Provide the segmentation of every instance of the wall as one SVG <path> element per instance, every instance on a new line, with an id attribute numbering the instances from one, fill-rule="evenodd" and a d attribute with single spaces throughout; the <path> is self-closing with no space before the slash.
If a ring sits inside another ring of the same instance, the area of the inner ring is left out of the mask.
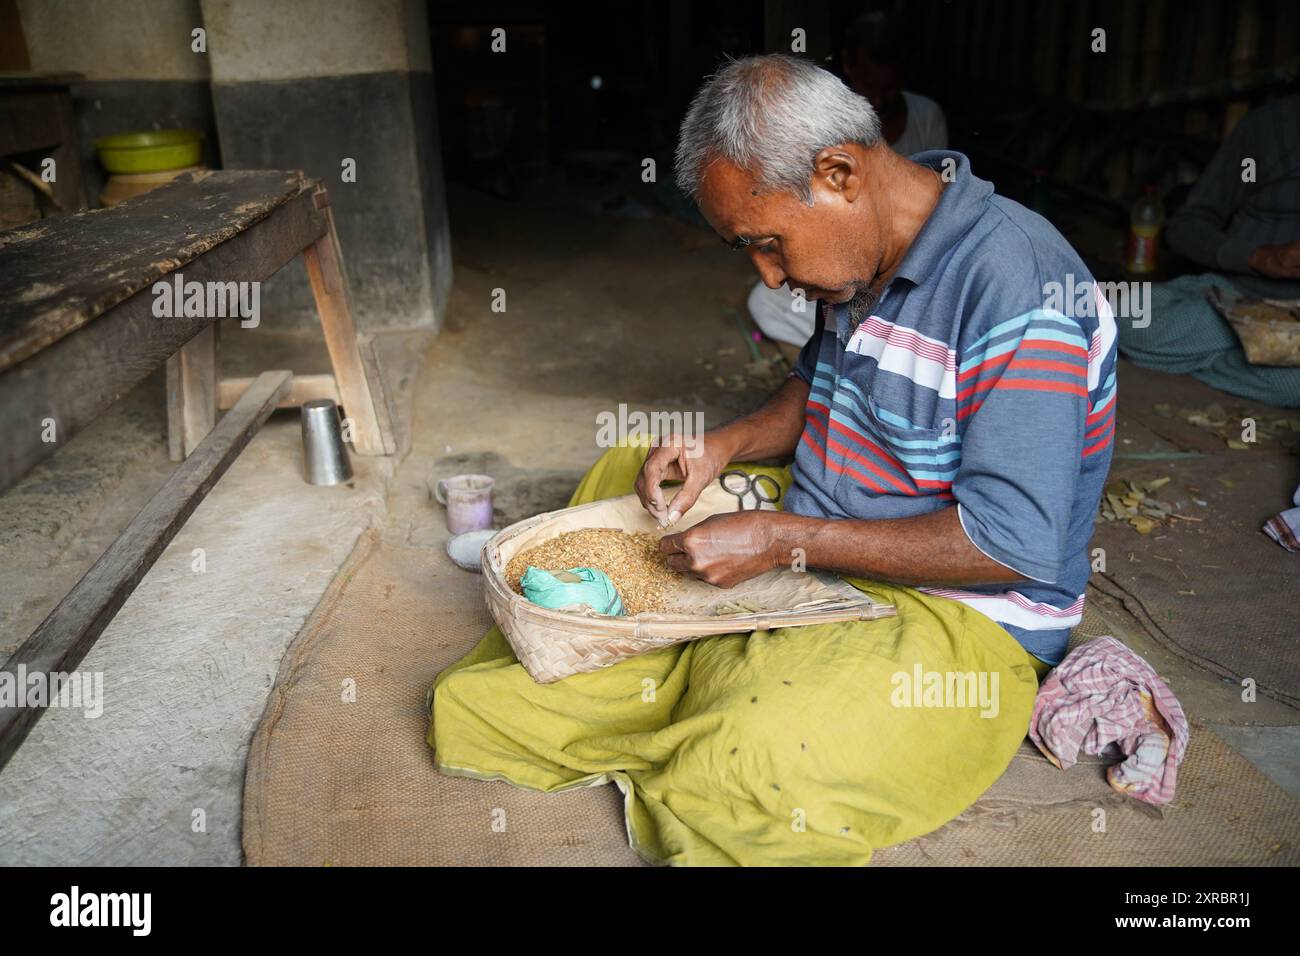
<path id="1" fill-rule="evenodd" d="M 95 3 L 84 0 L 19 0 L 18 9 L 33 73 L 77 73 L 86 78 L 72 88 L 87 199 L 94 207 L 105 178 L 94 156 L 94 139 L 114 133 L 161 128 L 197 128 L 205 133 L 203 162 L 212 167 L 221 165 L 210 94 L 208 57 L 191 52 L 191 31 L 203 24 L 198 0 L 115 0 L 111 3 Z"/>
<path id="2" fill-rule="evenodd" d="M 428 28 L 424 0 L 43 0 L 19 0 L 18 9 L 33 72 L 81 74 L 73 92 L 87 196 L 95 206 L 104 178 L 93 153 L 94 139 L 105 134 L 153 128 L 194 127 L 205 132 L 204 162 L 213 168 L 300 168 L 330 188 L 359 328 L 436 327 L 450 292 L 452 268 Z M 277 328 L 316 322 L 304 268 L 296 262 L 266 284 L 261 304 Z M 198 27 L 206 29 L 207 53 L 192 52 L 191 32 Z M 343 159 L 356 160 L 356 182 L 341 181 Z"/>
<path id="3" fill-rule="evenodd" d="M 451 286 L 451 256 L 424 3 L 406 0 L 285 0 L 270 5 L 262 0 L 202 0 L 202 14 L 208 30 L 213 101 L 226 168 L 298 168 L 323 181 L 330 190 L 360 327 L 437 326 Z M 309 291 L 300 267 L 296 267 L 264 288 L 264 307 L 311 322 Z M 343 159 L 356 161 L 356 182 L 342 182 Z"/>

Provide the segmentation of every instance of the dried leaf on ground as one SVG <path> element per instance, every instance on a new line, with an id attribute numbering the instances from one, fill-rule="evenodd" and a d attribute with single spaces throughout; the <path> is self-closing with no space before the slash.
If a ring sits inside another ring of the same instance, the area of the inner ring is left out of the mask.
<path id="1" fill-rule="evenodd" d="M 1098 516 L 1100 520 L 1112 521 L 1117 520 L 1126 521 L 1142 535 L 1150 534 L 1155 528 L 1171 524 L 1174 517 L 1174 506 L 1153 497 L 1149 493 L 1164 487 L 1172 480 L 1169 475 L 1147 481 L 1113 479 L 1108 483 L 1100 503 Z"/>

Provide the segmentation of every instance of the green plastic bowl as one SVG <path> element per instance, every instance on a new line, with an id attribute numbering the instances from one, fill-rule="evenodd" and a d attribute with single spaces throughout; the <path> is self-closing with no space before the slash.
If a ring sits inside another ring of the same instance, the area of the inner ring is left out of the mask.
<path id="1" fill-rule="evenodd" d="M 174 129 L 118 134 L 99 138 L 95 142 L 97 157 L 108 173 L 139 173 L 158 172 L 194 166 L 200 162 L 202 134 L 199 130 Z"/>

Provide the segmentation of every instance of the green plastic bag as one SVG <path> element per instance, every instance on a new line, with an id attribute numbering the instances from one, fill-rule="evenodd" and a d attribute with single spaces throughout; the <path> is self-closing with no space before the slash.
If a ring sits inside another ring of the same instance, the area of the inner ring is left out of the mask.
<path id="1" fill-rule="evenodd" d="M 554 609 L 575 605 L 587 605 L 600 614 L 615 616 L 622 615 L 624 611 L 621 599 L 612 581 L 604 572 L 594 568 L 579 567 L 558 573 L 561 577 L 530 565 L 520 581 L 524 596 L 534 603 L 547 608 Z"/>

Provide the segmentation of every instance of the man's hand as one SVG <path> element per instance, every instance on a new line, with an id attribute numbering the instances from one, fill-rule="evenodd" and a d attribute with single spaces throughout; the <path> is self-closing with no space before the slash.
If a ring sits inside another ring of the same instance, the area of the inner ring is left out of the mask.
<path id="1" fill-rule="evenodd" d="M 1300 239 L 1289 243 L 1274 245 L 1262 245 L 1253 250 L 1248 261 L 1249 266 L 1255 271 L 1265 276 L 1282 279 L 1300 279 Z"/>
<path id="2" fill-rule="evenodd" d="M 828 570 L 859 577 L 911 586 L 1012 584 L 1026 580 L 1023 575 L 983 554 L 968 538 L 961 524 L 957 506 L 907 518 L 870 520 L 813 518 L 782 511 L 746 511 L 714 515 L 681 533 L 665 535 L 658 544 L 670 567 L 720 587 L 730 587 L 790 561 L 798 548 L 807 567 Z"/>
<path id="3" fill-rule="evenodd" d="M 683 532 L 664 536 L 659 543 L 660 551 L 666 555 L 669 566 L 678 571 L 692 574 L 710 584 L 723 588 L 729 588 L 778 566 L 778 524 L 781 517 L 779 512 L 754 510 L 714 515 Z"/>
<path id="4" fill-rule="evenodd" d="M 642 504 L 661 527 L 671 526 L 693 506 L 704 489 L 724 471 L 730 462 L 789 456 L 794 454 L 804 426 L 804 410 L 810 387 L 808 382 L 792 374 L 772 397 L 756 411 L 738 420 L 692 439 L 677 437 L 666 439 L 648 455 L 635 484 L 635 490 Z M 665 502 L 660 483 L 675 480 L 685 482 L 670 501 Z"/>
<path id="5" fill-rule="evenodd" d="M 661 527 L 668 527 L 677 522 L 694 504 L 705 488 L 720 475 L 730 461 L 731 446 L 714 431 L 692 439 L 684 439 L 680 436 L 671 436 L 649 452 L 635 483 L 635 490 L 642 504 Z M 667 502 L 661 484 L 664 480 L 685 482 Z"/>

